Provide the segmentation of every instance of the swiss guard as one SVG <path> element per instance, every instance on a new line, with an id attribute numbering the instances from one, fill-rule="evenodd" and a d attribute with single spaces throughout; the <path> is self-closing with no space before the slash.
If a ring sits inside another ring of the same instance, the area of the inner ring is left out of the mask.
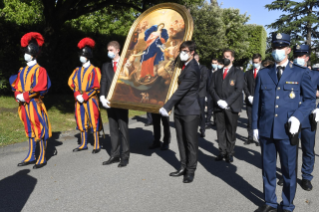
<path id="1" fill-rule="evenodd" d="M 276 63 L 273 66 L 269 66 L 259 71 L 256 80 L 255 92 L 252 110 L 252 127 L 255 140 L 260 142 L 262 159 L 262 173 L 265 204 L 258 209 L 257 212 L 276 212 L 278 206 L 276 192 L 276 168 L 277 154 L 279 155 L 283 179 L 282 200 L 280 204 L 282 211 L 286 212 L 295 210 L 293 202 L 295 196 L 297 184 L 297 166 L 298 136 L 304 120 L 308 118 L 310 113 L 314 109 L 315 95 L 313 84 L 308 70 L 302 66 L 290 63 L 288 57 L 291 51 L 290 46 L 290 35 L 282 33 L 273 34 L 272 41 L 272 55 Z"/>
<path id="2" fill-rule="evenodd" d="M 51 85 L 49 77 L 45 68 L 42 67 L 38 64 L 36 59 L 44 42 L 44 39 L 42 35 L 36 32 L 31 32 L 24 35 L 21 39 L 21 45 L 25 52 L 24 56 L 27 66 L 20 69 L 18 74 L 10 77 L 10 83 L 14 92 L 15 99 L 19 104 L 18 112 L 20 119 L 24 125 L 26 135 L 29 139 L 29 149 L 27 157 L 22 162 L 17 165 L 19 166 L 23 166 L 31 164 L 36 164 L 32 167 L 35 169 L 43 167 L 47 164 L 45 153 L 47 145 L 47 139 L 52 136 L 51 126 L 49 120 L 46 108 L 42 100 L 44 96 L 47 92 Z M 39 142 L 40 152 L 37 160 L 35 156 L 36 143 Z"/>
<path id="3" fill-rule="evenodd" d="M 93 58 L 93 49 L 96 43 L 90 38 L 84 38 L 78 43 L 78 47 L 80 50 L 79 55 L 82 66 L 75 69 L 69 78 L 68 84 L 74 93 L 75 102 L 75 117 L 77 125 L 77 129 L 81 131 L 81 143 L 79 147 L 73 149 L 73 152 L 76 152 L 88 149 L 87 144 L 88 134 L 88 130 L 91 128 L 94 134 L 94 148 L 92 152 L 94 154 L 100 152 L 99 136 L 99 132 L 102 128 L 102 124 L 100 116 L 99 107 L 99 103 L 97 95 L 100 90 L 100 84 L 101 74 L 100 69 L 92 65 L 89 60 Z"/>

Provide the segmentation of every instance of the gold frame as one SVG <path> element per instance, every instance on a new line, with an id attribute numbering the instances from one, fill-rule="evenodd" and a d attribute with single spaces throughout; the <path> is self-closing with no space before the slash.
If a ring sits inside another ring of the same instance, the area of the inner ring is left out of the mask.
<path id="1" fill-rule="evenodd" d="M 175 3 L 162 3 L 150 8 L 140 15 L 135 21 L 131 27 L 127 37 L 122 51 L 122 55 L 125 55 L 127 51 L 133 34 L 135 29 L 142 19 L 149 14 L 158 10 L 165 9 L 170 9 L 174 10 L 179 13 L 182 17 L 185 23 L 185 32 L 184 37 L 182 41 L 191 40 L 193 33 L 194 25 L 192 17 L 186 7 Z M 154 104 L 140 103 L 132 103 L 128 102 L 116 101 L 112 100 L 112 95 L 113 97 L 115 87 L 117 83 L 120 73 L 122 69 L 124 60 L 126 58 L 122 57 L 121 58 L 117 66 L 117 70 L 114 76 L 107 98 L 110 102 L 112 107 L 116 108 L 129 109 L 149 112 L 154 113 L 159 113 L 160 106 L 152 105 Z M 177 64 L 174 69 L 174 73 L 166 96 L 165 102 L 169 101 L 168 100 L 177 89 L 177 80 L 181 70 L 180 60 L 178 59 Z"/>

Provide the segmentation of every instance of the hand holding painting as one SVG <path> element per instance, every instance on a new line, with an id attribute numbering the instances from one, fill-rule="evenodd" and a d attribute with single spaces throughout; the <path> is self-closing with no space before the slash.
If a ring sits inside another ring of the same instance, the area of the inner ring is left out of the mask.
<path id="1" fill-rule="evenodd" d="M 106 99 L 104 95 L 101 95 L 100 98 L 100 102 L 102 103 L 103 107 L 106 107 L 104 108 L 110 109 L 111 107 L 110 106 L 110 102 Z"/>
<path id="2" fill-rule="evenodd" d="M 162 116 L 167 117 L 169 117 L 169 115 L 165 108 L 161 107 L 163 108 L 160 108 L 159 112 Z"/>

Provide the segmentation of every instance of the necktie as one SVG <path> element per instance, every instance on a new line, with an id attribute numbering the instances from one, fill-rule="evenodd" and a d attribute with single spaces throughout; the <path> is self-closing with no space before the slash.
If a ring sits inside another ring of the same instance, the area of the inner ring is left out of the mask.
<path id="1" fill-rule="evenodd" d="M 116 72 L 117 66 L 117 62 L 114 61 L 113 65 L 113 69 L 115 73 Z"/>
<path id="2" fill-rule="evenodd" d="M 278 66 L 277 69 L 277 75 L 278 81 L 279 81 L 282 75 L 283 70 L 284 72 L 284 67 L 280 66 Z"/>
<path id="3" fill-rule="evenodd" d="M 223 79 L 225 79 L 226 75 L 227 75 L 228 69 L 226 68 L 225 67 L 223 75 Z"/>
<path id="4" fill-rule="evenodd" d="M 186 66 L 185 67 L 185 63 L 182 67 L 182 70 L 184 70 Z"/>
<path id="5" fill-rule="evenodd" d="M 257 73 L 257 69 L 255 69 L 254 72 L 254 79 L 256 79 Z"/>

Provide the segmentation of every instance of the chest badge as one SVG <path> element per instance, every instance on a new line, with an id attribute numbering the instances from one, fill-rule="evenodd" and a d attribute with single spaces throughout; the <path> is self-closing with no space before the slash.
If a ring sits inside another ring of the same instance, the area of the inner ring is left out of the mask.
<path id="1" fill-rule="evenodd" d="M 294 91 L 291 91 L 291 93 L 289 95 L 290 98 L 293 99 L 295 98 L 295 95 Z"/>
<path id="2" fill-rule="evenodd" d="M 235 84 L 234 80 L 230 80 L 230 85 L 232 86 L 236 85 Z"/>

